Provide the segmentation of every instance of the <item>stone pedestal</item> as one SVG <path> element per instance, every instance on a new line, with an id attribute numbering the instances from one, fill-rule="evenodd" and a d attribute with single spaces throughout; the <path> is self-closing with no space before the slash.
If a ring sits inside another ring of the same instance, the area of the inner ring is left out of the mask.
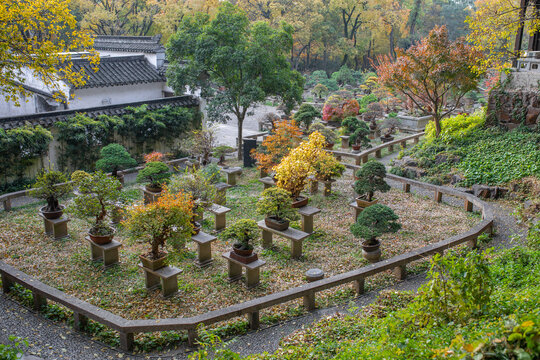
<path id="1" fill-rule="evenodd" d="M 209 211 L 215 215 L 215 230 L 221 230 L 225 228 L 226 226 L 226 214 L 232 210 L 229 208 L 215 204 L 208 208 L 208 212 Z"/>
<path id="2" fill-rule="evenodd" d="M 260 281 L 260 268 L 267 263 L 263 260 L 259 259 L 250 263 L 245 264 L 235 259 L 230 256 L 230 252 L 222 253 L 222 257 L 228 261 L 228 282 L 232 283 L 241 279 L 242 277 L 242 269 L 245 268 L 246 270 L 245 286 L 249 289 L 253 288 L 259 285 Z"/>
<path id="3" fill-rule="evenodd" d="M 274 182 L 273 178 L 269 177 L 262 177 L 264 178 L 260 178 L 259 181 L 260 182 L 264 185 L 264 188 L 265 190 L 271 187 L 275 186 L 275 182 Z"/>
<path id="4" fill-rule="evenodd" d="M 153 192 L 149 191 L 144 187 L 142 187 L 141 190 L 143 194 L 144 204 L 147 205 L 154 202 L 161 196 L 161 192 Z"/>
<path id="5" fill-rule="evenodd" d="M 119 249 L 122 245 L 122 244 L 114 240 L 107 244 L 101 245 L 97 244 L 88 237 L 85 237 L 85 240 L 90 244 L 91 256 L 93 261 L 103 261 L 104 267 L 108 267 L 115 264 L 119 263 Z"/>
<path id="6" fill-rule="evenodd" d="M 212 236 L 201 231 L 196 235 L 192 236 L 192 240 L 197 244 L 198 250 L 197 248 L 198 257 L 194 262 L 196 266 L 200 268 L 204 268 L 209 266 L 213 263 L 211 247 L 212 243 L 218 239 L 214 236 Z"/>
<path id="7" fill-rule="evenodd" d="M 57 219 L 47 219 L 43 214 L 39 213 L 37 214 L 42 217 L 44 222 L 45 233 L 50 236 L 57 240 L 64 238 L 68 236 L 67 223 L 71 220 L 63 216 Z"/>
<path id="8" fill-rule="evenodd" d="M 341 145 L 342 149 L 348 149 L 349 147 L 349 142 L 350 136 L 340 136 L 341 140 Z"/>
<path id="9" fill-rule="evenodd" d="M 231 186 L 236 186 L 237 182 L 237 176 L 241 174 L 243 170 L 239 167 L 233 167 L 231 168 L 222 168 L 221 171 L 225 173 L 227 176 L 227 184 Z"/>
<path id="10" fill-rule="evenodd" d="M 296 259 L 302 257 L 302 250 L 303 240 L 311 234 L 291 228 L 284 231 L 280 231 L 267 227 L 264 220 L 260 220 L 257 224 L 262 230 L 263 240 L 263 248 L 271 248 L 273 241 L 273 234 L 283 237 L 290 240 L 291 246 L 291 257 Z"/>
<path id="11" fill-rule="evenodd" d="M 145 280 L 146 288 L 149 290 L 156 288 L 161 283 L 163 297 L 169 297 L 175 294 L 178 290 L 178 284 L 177 277 L 183 270 L 170 266 L 166 266 L 157 270 L 151 270 L 141 265 L 138 266 L 144 271 L 145 275 Z"/>
<path id="12" fill-rule="evenodd" d="M 297 209 L 299 214 L 301 215 L 301 219 L 302 231 L 309 234 L 313 233 L 314 223 L 313 216 L 321 212 L 321 210 L 317 208 L 309 206 L 305 206 Z"/>

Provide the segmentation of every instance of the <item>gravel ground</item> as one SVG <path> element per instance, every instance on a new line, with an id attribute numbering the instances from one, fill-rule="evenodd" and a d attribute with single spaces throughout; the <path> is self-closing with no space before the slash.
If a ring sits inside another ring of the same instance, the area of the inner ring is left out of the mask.
<path id="1" fill-rule="evenodd" d="M 100 359 L 187 359 L 187 350 L 184 346 L 169 351 L 141 356 L 121 352 L 91 340 L 88 336 L 77 333 L 65 325 L 52 322 L 14 302 L 2 294 L 0 298 L 0 343 L 7 343 L 9 335 L 27 338 L 30 344 L 27 354 L 38 356 L 46 360 L 64 359 L 77 360 Z M 322 317 L 345 311 L 349 308 L 351 304 L 346 304 L 341 306 L 317 310 L 304 316 L 237 337 L 227 344 L 229 348 L 243 355 L 265 352 L 272 352 L 277 349 L 282 338 Z M 490 246 L 499 247 L 509 247 L 513 245 L 509 238 L 516 233 L 520 238 L 524 238 L 524 229 L 519 226 L 510 214 L 513 209 L 505 208 L 493 202 L 495 217 L 495 225 L 497 232 Z M 415 291 L 426 280 L 422 274 L 396 284 L 389 288 Z M 378 292 L 369 292 L 354 300 L 355 306 L 360 307 L 367 305 L 375 300 Z M 463 205 L 461 201 L 450 197 L 444 197 L 443 201 L 451 205 L 459 206 Z M 20 198 L 12 205 L 17 206 L 29 203 L 33 199 L 25 198 Z M 417 195 L 432 197 L 432 192 L 417 191 Z M 381 159 L 386 165 L 396 154 Z M 401 184 L 389 181 L 389 185 L 401 188 Z"/>

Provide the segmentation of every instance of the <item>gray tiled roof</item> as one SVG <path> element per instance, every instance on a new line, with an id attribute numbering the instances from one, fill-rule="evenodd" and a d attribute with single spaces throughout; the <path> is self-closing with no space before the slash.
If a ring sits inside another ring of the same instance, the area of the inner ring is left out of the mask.
<path id="1" fill-rule="evenodd" d="M 94 38 L 94 50 L 116 51 L 131 52 L 156 53 L 165 51 L 164 47 L 160 43 L 161 35 L 151 37 L 147 36 L 111 36 L 99 35 Z"/>
<path id="2" fill-rule="evenodd" d="M 165 106 L 182 107 L 196 107 L 200 105 L 198 99 L 190 95 L 185 95 L 152 100 L 104 106 L 82 109 L 72 109 L 48 112 L 28 115 L 24 115 L 0 118 L 0 128 L 9 129 L 22 126 L 27 123 L 34 125 L 41 125 L 45 127 L 51 127 L 56 121 L 61 121 L 80 113 L 92 118 L 96 118 L 100 115 L 121 115 L 127 112 L 126 107 L 136 107 L 147 104 L 149 110 L 154 110 Z"/>
<path id="3" fill-rule="evenodd" d="M 82 68 L 89 77 L 84 85 L 76 88 L 91 88 L 128 85 L 144 83 L 161 82 L 167 81 L 163 75 L 159 74 L 155 67 L 150 64 L 144 55 L 135 55 L 131 56 L 101 57 L 97 72 L 94 71 L 94 66 L 90 64 L 88 60 L 84 59 L 73 59 L 73 70 L 77 72 Z"/>

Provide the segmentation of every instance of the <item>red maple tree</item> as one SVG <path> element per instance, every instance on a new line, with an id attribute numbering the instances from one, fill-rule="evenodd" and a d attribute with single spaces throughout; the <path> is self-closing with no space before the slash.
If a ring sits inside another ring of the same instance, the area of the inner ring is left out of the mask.
<path id="1" fill-rule="evenodd" d="M 436 126 L 436 136 L 440 135 L 441 129 L 440 120 L 456 109 L 461 99 L 467 92 L 477 89 L 478 83 L 482 75 L 478 66 L 483 56 L 481 52 L 466 43 L 463 39 L 459 39 L 454 42 L 450 41 L 446 27 L 442 26 L 433 28 L 428 36 L 404 52 L 398 50 L 398 57 L 394 60 L 388 55 L 378 57 L 378 65 L 375 65 L 380 83 L 388 88 L 391 92 L 403 95 L 412 101 L 418 109 L 432 116 Z M 452 98 L 452 103 L 447 101 Z"/>

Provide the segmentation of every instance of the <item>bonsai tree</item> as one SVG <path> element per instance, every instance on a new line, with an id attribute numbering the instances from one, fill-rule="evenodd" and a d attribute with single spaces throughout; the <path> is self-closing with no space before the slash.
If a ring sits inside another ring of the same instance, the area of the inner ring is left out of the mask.
<path id="1" fill-rule="evenodd" d="M 362 197 L 369 202 L 371 202 L 375 191 L 387 192 L 391 187 L 384 181 L 386 174 L 386 168 L 382 163 L 372 160 L 366 163 L 356 172 L 356 176 L 358 179 L 354 184 L 354 189 L 357 194 L 362 198 Z"/>
<path id="2" fill-rule="evenodd" d="M 395 131 L 395 130 L 399 128 L 400 121 L 395 117 L 390 117 L 390 116 L 386 119 L 385 119 L 382 125 L 382 128 L 386 130 L 384 134 L 384 137 L 390 137 Z"/>
<path id="3" fill-rule="evenodd" d="M 76 186 L 78 186 L 82 179 L 89 176 L 91 175 L 87 172 L 82 170 L 75 170 L 71 175 L 71 179 Z"/>
<path id="4" fill-rule="evenodd" d="M 205 170 L 201 169 L 194 172 L 186 171 L 185 173 L 178 175 L 174 175 L 171 179 L 168 185 L 168 190 L 173 193 L 179 192 L 183 192 L 191 195 L 195 206 L 201 206 L 206 207 L 212 204 L 216 197 L 216 189 L 212 182 L 213 176 L 207 177 Z"/>
<path id="5" fill-rule="evenodd" d="M 110 144 L 102 148 L 100 153 L 101 157 L 96 163 L 96 169 L 105 172 L 111 172 L 113 176 L 118 178 L 118 171 L 131 167 L 137 166 L 137 163 L 123 146 L 119 144 Z"/>
<path id="6" fill-rule="evenodd" d="M 370 130 L 366 123 L 362 121 L 355 117 L 349 117 L 343 120 L 342 124 L 345 129 L 350 135 L 349 141 L 353 144 L 359 145 L 362 147 L 369 147 L 370 143 L 368 136 L 370 134 Z"/>
<path id="7" fill-rule="evenodd" d="M 93 224 L 89 232 L 90 235 L 97 236 L 110 236 L 114 234 L 114 230 L 109 225 L 106 221 L 108 217 L 109 213 L 113 211 L 116 202 L 119 201 L 121 192 L 119 180 L 108 176 L 103 171 L 99 171 L 82 178 L 79 183 L 79 194 L 74 198 L 73 203 L 70 209 L 76 217 L 84 219 L 91 218 Z"/>
<path id="8" fill-rule="evenodd" d="M 378 245 L 377 237 L 378 237 L 385 233 L 394 233 L 401 229 L 401 224 L 396 221 L 400 218 L 393 212 L 393 210 L 385 205 L 375 204 L 368 207 L 361 212 L 357 219 L 356 223 L 352 224 L 350 229 L 353 235 L 364 240 L 364 245 Z"/>
<path id="9" fill-rule="evenodd" d="M 315 170 L 315 175 L 318 180 L 325 181 L 330 181 L 335 179 L 341 177 L 345 170 L 345 166 L 338 161 L 332 154 L 326 152 L 322 152 L 314 161 L 313 165 Z"/>
<path id="10" fill-rule="evenodd" d="M 214 148 L 213 152 L 213 156 L 218 158 L 218 164 L 220 165 L 224 165 L 225 161 L 225 155 L 233 152 L 234 150 L 235 149 L 229 146 L 222 145 Z"/>
<path id="11" fill-rule="evenodd" d="M 155 151 L 152 152 L 147 154 L 146 153 L 143 157 L 145 163 L 154 162 L 161 162 L 164 160 L 165 156 L 163 153 Z"/>
<path id="12" fill-rule="evenodd" d="M 61 172 L 50 170 L 40 172 L 37 177 L 32 189 L 29 191 L 29 195 L 35 198 L 46 200 L 47 205 L 40 210 L 43 212 L 57 212 L 62 210 L 63 206 L 59 205 L 59 199 L 71 191 L 72 187 L 72 184 L 68 182 L 67 176 Z"/>
<path id="13" fill-rule="evenodd" d="M 323 108 L 323 121 L 341 121 L 346 118 L 350 116 L 354 116 L 358 115 L 360 108 L 358 101 L 347 94 L 345 93 L 341 93 L 339 94 L 335 94 L 329 97 L 326 101 Z"/>
<path id="14" fill-rule="evenodd" d="M 259 229 L 255 220 L 249 219 L 242 219 L 237 221 L 233 224 L 225 229 L 221 234 L 223 239 L 230 239 L 236 242 L 232 245 L 234 249 L 246 251 L 249 250 L 253 250 L 253 246 L 252 242 L 259 236 Z"/>
<path id="15" fill-rule="evenodd" d="M 313 162 L 324 152 L 323 148 L 326 141 L 322 134 L 317 131 L 309 135 L 309 140 L 303 142 L 296 148 L 291 151 L 275 168 L 276 172 L 277 186 L 290 192 L 293 199 L 297 199 L 300 195 L 301 191 L 307 186 L 307 177 L 315 173 Z"/>
<path id="16" fill-rule="evenodd" d="M 265 138 L 260 146 L 256 149 L 252 150 L 252 157 L 257 160 L 259 170 L 260 169 L 267 173 L 271 172 L 274 167 L 279 164 L 284 157 L 288 155 L 290 151 L 296 147 L 300 143 L 302 133 L 294 121 L 281 120 L 276 122 L 272 133 Z"/>
<path id="17" fill-rule="evenodd" d="M 278 221 L 289 220 L 298 220 L 298 212 L 291 205 L 291 193 L 286 190 L 276 187 L 272 187 L 263 191 L 262 196 L 257 203 L 257 208 L 256 210 L 259 215 L 264 215 L 268 218 L 272 218 Z"/>
<path id="18" fill-rule="evenodd" d="M 203 166 L 210 162 L 210 156 L 216 146 L 216 139 L 214 130 L 210 128 L 211 129 L 195 130 L 193 132 L 189 152 L 195 157 L 199 159 Z"/>
<path id="19" fill-rule="evenodd" d="M 212 184 L 216 184 L 222 181 L 224 179 L 221 175 L 221 171 L 218 165 L 212 163 L 208 165 L 198 170 L 199 171 L 201 176 Z"/>
<path id="20" fill-rule="evenodd" d="M 304 103 L 300 107 L 298 111 L 294 114 L 294 118 L 297 123 L 303 125 L 304 129 L 309 129 L 310 125 L 311 125 L 315 118 L 321 118 L 322 116 L 321 112 L 316 109 L 316 108 L 309 104 Z"/>
<path id="21" fill-rule="evenodd" d="M 337 136 L 335 132 L 328 127 L 327 127 L 320 122 L 312 124 L 309 128 L 309 132 L 312 133 L 317 131 L 318 132 L 323 135 L 326 141 L 327 145 L 330 144 L 334 144 L 337 140 Z"/>
<path id="22" fill-rule="evenodd" d="M 145 205 L 139 204 L 128 209 L 127 214 L 127 219 L 123 223 L 133 238 L 139 239 L 143 239 L 149 243 L 151 247 L 149 252 L 141 255 L 143 257 L 152 260 L 157 260 L 166 256 L 166 252 L 162 251 L 169 240 L 175 249 L 180 249 L 191 236 L 193 229 L 191 222 L 193 215 L 192 210 L 193 204 L 190 196 L 186 193 L 180 192 L 174 194 L 166 190 L 155 202 Z"/>
<path id="23" fill-rule="evenodd" d="M 321 99 L 329 94 L 330 91 L 329 90 L 326 86 L 320 83 L 319 83 L 312 89 L 312 93 L 319 99 Z"/>
<path id="24" fill-rule="evenodd" d="M 363 121 L 359 120 L 356 116 L 349 116 L 343 120 L 341 124 L 344 129 L 345 134 L 351 134 L 359 127 L 362 122 Z"/>
<path id="25" fill-rule="evenodd" d="M 138 173 L 136 180 L 139 182 L 149 182 L 149 189 L 157 190 L 157 192 L 161 191 L 163 184 L 167 182 L 171 175 L 168 167 L 165 163 L 158 161 L 153 161 L 147 163 L 143 169 Z"/>

